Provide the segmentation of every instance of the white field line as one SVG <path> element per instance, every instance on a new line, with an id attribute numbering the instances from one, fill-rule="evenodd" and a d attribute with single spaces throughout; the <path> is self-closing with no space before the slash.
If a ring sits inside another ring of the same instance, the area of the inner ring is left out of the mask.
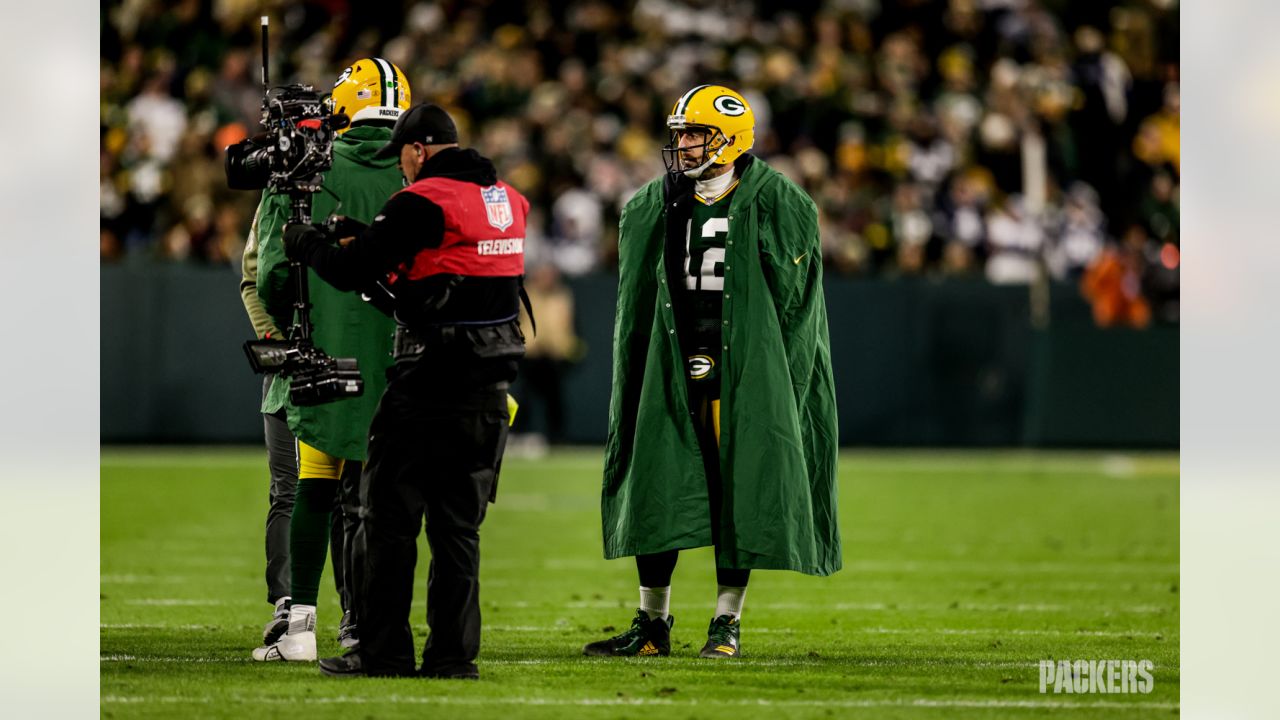
<path id="1" fill-rule="evenodd" d="M 102 456 L 100 460 L 100 468 L 138 468 L 142 469 L 174 467 L 208 469 L 243 468 L 255 468 L 260 464 L 264 482 L 269 482 L 266 454 L 264 450 L 260 461 L 243 456 L 230 455 L 222 457 L 208 454 L 187 456 L 173 455 L 154 456 L 138 455 L 122 455 Z"/>
<path id="2" fill-rule="evenodd" d="M 261 578 L 255 577 L 248 574 L 242 575 L 227 575 L 217 576 L 207 575 L 193 576 L 162 574 L 149 575 L 137 574 L 105 574 L 100 576 L 100 585 L 117 584 L 184 584 L 218 582 L 227 584 L 249 582 L 261 582 Z"/>
<path id="3" fill-rule="evenodd" d="M 1001 635 L 1063 637 L 1114 637 L 1153 638 L 1174 636 L 1178 634 L 1144 631 L 1069 630 L 1043 629 L 958 628 L 940 628 L 926 629 L 869 627 L 849 629 L 849 632 L 874 634 L 912 635 L 928 635 L 932 634 L 988 636 Z"/>
<path id="4" fill-rule="evenodd" d="M 258 605 L 263 603 L 247 598 L 233 601 L 224 599 L 202 598 L 136 598 L 125 600 L 125 604 L 143 606 L 192 606 L 196 607 L 205 606 L 250 605 Z"/>
<path id="5" fill-rule="evenodd" d="M 191 581 L 186 576 L 164 575 L 111 574 L 100 575 L 100 584 L 140 584 L 144 583 L 157 584 L 181 584 Z"/>
<path id="6" fill-rule="evenodd" d="M 1151 638 L 1165 638 L 1178 637 L 1176 632 L 1160 632 L 1129 630 L 1083 630 L 998 628 L 918 628 L 854 627 L 833 630 L 840 634 L 873 634 L 926 636 L 935 635 L 980 636 L 1077 637 Z M 105 630 L 130 629 L 161 630 L 240 630 L 258 627 L 254 625 L 206 624 L 126 623 L 102 623 L 99 628 Z M 532 633 L 578 633 L 583 631 L 580 627 L 568 625 L 518 625 L 484 624 L 482 630 L 490 632 Z M 749 634 L 772 634 L 795 635 L 798 631 L 793 628 L 783 628 L 750 626 L 745 630 Z M 426 625 L 414 625 L 414 632 L 426 632 Z"/>
<path id="7" fill-rule="evenodd" d="M 916 658 L 900 660 L 888 660 L 873 658 L 842 658 L 835 660 L 785 658 L 761 659 L 743 657 L 734 665 L 745 668 L 760 667 L 795 667 L 818 668 L 853 667 L 933 667 L 1001 669 L 1024 669 L 1030 671 L 1038 667 L 1038 661 L 965 661 L 955 662 Z M 157 656 L 118 654 L 100 656 L 100 663 L 227 664 L 239 664 L 251 661 L 247 652 L 244 657 L 172 656 Z M 479 660 L 478 665 L 482 668 L 486 666 L 554 666 L 583 665 L 603 662 L 598 659 L 576 655 L 562 658 L 543 658 Z M 648 659 L 628 659 L 623 661 L 641 665 L 647 663 Z"/>
<path id="8" fill-rule="evenodd" d="M 917 573 L 975 572 L 985 575 L 1032 573 L 1069 574 L 1119 573 L 1124 574 L 1144 572 L 1179 573 L 1179 563 L 1165 560 L 1102 560 L 1080 562 L 1014 561 L 986 562 L 974 560 L 944 560 L 925 561 L 860 560 L 846 563 L 843 569 L 854 572 Z"/>
<path id="9" fill-rule="evenodd" d="M 759 610 L 781 610 L 826 612 L 835 611 L 887 612 L 954 611 L 1017 613 L 1042 613 L 1078 611 L 1086 607 L 1078 604 L 1036 603 L 939 603 L 930 604 L 868 602 L 864 603 L 774 603 L 752 603 L 751 608 Z M 125 600 L 124 604 L 140 606 L 230 606 L 261 605 L 259 601 L 249 598 L 231 600 L 210 598 L 135 598 Z M 516 601 L 483 603 L 487 608 L 540 608 L 554 605 L 568 609 L 610 609 L 631 606 L 620 600 L 600 600 L 596 601 L 572 601 L 567 603 Z M 1088 607 L 1106 614 L 1122 613 L 1141 614 L 1155 614 L 1178 611 L 1176 607 L 1152 605 L 1136 605 L 1099 608 L 1096 603 L 1089 603 Z M 675 604 L 676 609 L 694 609 L 693 605 Z M 414 601 L 413 607 L 425 607 L 425 601 Z"/>
<path id="10" fill-rule="evenodd" d="M 1047 592 L 1165 592 L 1170 584 L 1164 581 L 1150 581 L 1134 583 L 1124 579 L 1117 579 L 1113 582 L 1063 581 L 1042 577 L 1029 579 L 1002 577 L 997 587 L 982 583 L 977 589 L 996 592 L 1032 588 L 1040 588 Z M 178 585 L 215 580 L 228 584 L 237 583 L 260 582 L 259 578 L 247 575 L 214 577 L 206 576 L 111 574 L 100 576 L 100 585 L 124 584 L 129 585 L 144 584 L 167 585 Z M 897 587 L 909 581 L 891 578 L 857 578 L 857 585 L 861 588 L 874 587 Z M 505 577 L 489 577 L 482 579 L 482 587 L 505 587 L 519 584 L 528 586 L 529 580 L 517 580 Z M 967 586 L 980 582 L 980 579 L 952 578 L 930 579 L 930 585 L 948 587 Z M 559 584 L 555 579 L 549 579 L 550 584 Z"/>
<path id="11" fill-rule="evenodd" d="M 247 625 L 192 624 L 137 623 L 101 623 L 99 629 L 106 630 L 135 629 L 160 630 L 191 630 L 232 629 L 246 629 L 255 626 Z"/>
<path id="12" fill-rule="evenodd" d="M 977 612 L 1009 612 L 1024 613 L 1080 611 L 1081 605 L 1045 603 L 959 603 L 955 605 L 948 603 L 926 604 L 869 602 L 865 603 L 795 603 L 783 602 L 775 603 L 752 603 L 751 608 L 759 610 L 834 611 L 894 612 L 907 611 L 932 611 L 955 610 Z M 1153 614 L 1175 611 L 1175 608 L 1151 605 L 1134 605 L 1099 609 L 1105 614 L 1116 613 Z M 563 604 L 563 607 L 574 609 L 601 609 L 616 608 L 630 605 L 620 601 L 576 601 Z M 510 607 L 523 608 L 538 607 L 543 604 L 531 604 L 524 600 L 496 604 L 497 607 Z M 689 608 L 694 606 L 676 604 L 672 607 Z M 1090 607 L 1097 607 L 1096 603 L 1090 603 Z"/>
<path id="13" fill-rule="evenodd" d="M 229 702 L 255 705 L 264 704 L 291 705 L 299 704 L 330 705 L 363 704 L 450 705 L 581 706 L 638 706 L 689 707 L 703 705 L 698 699 L 678 700 L 663 698 L 588 698 L 500 697 L 487 698 L 458 696 L 409 696 L 393 695 L 381 697 L 344 696 L 322 697 L 232 696 L 223 695 L 200 697 L 165 696 L 129 696 L 107 695 L 100 700 L 105 704 L 223 704 Z M 891 707 L 1039 709 L 1153 709 L 1174 710 L 1180 708 L 1177 702 L 1093 700 L 1069 701 L 1045 699 L 1012 700 L 1000 699 L 947 699 L 909 698 L 904 699 L 796 700 L 715 700 L 704 703 L 713 707 L 805 707 L 880 708 Z"/>
<path id="14" fill-rule="evenodd" d="M 240 663 L 253 662 L 247 651 L 244 658 L 183 656 L 138 656 L 123 654 L 104 655 L 100 657 L 100 662 L 114 663 L 119 662 L 179 663 L 184 664 L 188 663 L 209 664 Z"/>
<path id="15" fill-rule="evenodd" d="M 1163 560 L 1138 561 L 1102 560 L 1066 563 L 1037 561 L 1024 562 L 964 560 L 957 559 L 922 561 L 865 560 L 845 562 L 844 572 L 856 573 L 927 574 L 972 573 L 989 576 L 1031 573 L 1094 575 L 1099 574 L 1132 574 L 1145 573 L 1178 574 L 1180 564 Z M 541 563 L 543 570 L 589 570 L 598 571 L 609 567 L 608 562 L 599 558 L 550 558 Z M 529 568 L 526 562 L 496 558 L 481 563 L 487 568 Z"/>
<path id="16" fill-rule="evenodd" d="M 1177 452 L 1132 454 L 1086 452 L 1078 453 L 1010 451 L 1004 452 L 968 452 L 919 450 L 887 453 L 877 452 L 866 453 L 855 450 L 842 452 L 839 457 L 839 464 L 855 472 L 933 472 L 944 474 L 967 472 L 1002 473 L 1063 473 L 1088 472 L 1116 476 L 1179 473 Z M 196 466 L 213 468 L 261 466 L 264 478 L 267 472 L 266 450 L 259 448 L 213 452 L 201 447 L 125 450 L 109 450 L 100 454 L 100 467 L 149 467 Z M 521 468 L 570 468 L 604 471 L 603 454 L 595 448 L 557 452 L 538 459 L 511 456 L 512 465 Z"/>

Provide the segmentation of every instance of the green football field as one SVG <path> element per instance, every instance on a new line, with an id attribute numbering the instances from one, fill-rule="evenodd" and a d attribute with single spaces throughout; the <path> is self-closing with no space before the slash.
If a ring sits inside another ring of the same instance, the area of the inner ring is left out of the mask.
<path id="1" fill-rule="evenodd" d="M 480 682 L 326 678 L 312 664 L 254 664 L 249 657 L 270 614 L 263 581 L 263 526 L 267 502 L 265 452 L 258 449 L 106 449 L 101 454 L 101 711 L 105 717 L 285 717 L 780 718 L 1177 717 L 1179 710 L 1179 474 L 1176 454 L 864 451 L 841 454 L 840 483 L 844 570 L 827 579 L 782 572 L 756 572 L 745 602 L 740 661 L 716 661 L 697 658 L 714 605 L 714 575 L 708 550 L 684 552 L 673 582 L 673 654 L 671 658 L 587 659 L 580 646 L 627 626 L 639 599 L 633 563 L 602 560 L 598 506 L 600 450 L 561 451 L 539 460 L 506 459 L 498 498 L 482 529 L 482 600 L 484 627 Z M 1155 688 L 1148 694 L 1041 694 L 1039 660 L 1151 660 Z M 321 656 L 337 654 L 338 602 L 326 567 L 318 629 Z M 425 546 L 423 541 L 412 622 L 418 643 L 425 637 Z"/>

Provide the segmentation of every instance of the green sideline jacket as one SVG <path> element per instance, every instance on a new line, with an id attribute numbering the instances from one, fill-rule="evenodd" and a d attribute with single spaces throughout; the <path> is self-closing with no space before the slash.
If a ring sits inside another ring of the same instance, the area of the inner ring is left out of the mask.
<path id="1" fill-rule="evenodd" d="M 803 190 L 762 161 L 747 156 L 740 184 L 731 200 L 724 275 L 720 461 L 724 486 L 717 565 L 730 568 L 786 569 L 825 576 L 841 568 L 836 485 L 837 421 L 816 206 Z M 614 335 L 612 392 L 603 482 L 602 511 L 605 556 L 610 558 L 713 545 L 706 479 L 691 414 L 670 284 L 664 258 L 667 197 L 661 177 L 643 187 L 622 211 L 619 239 L 619 293 Z"/>
<path id="2" fill-rule="evenodd" d="M 385 372 L 391 361 L 394 321 L 362 300 L 357 293 L 337 291 L 308 269 L 314 343 L 334 357 L 357 357 L 364 384 L 364 395 L 312 407 L 296 407 L 288 402 L 288 380 L 277 376 L 263 403 L 262 412 L 273 412 L 286 406 L 289 427 L 298 439 L 337 458 L 363 461 L 366 457 L 368 432 L 374 411 L 386 385 Z M 333 166 L 325 175 L 325 187 L 339 197 L 321 191 L 313 196 L 312 220 L 323 221 L 337 206 L 337 213 L 368 224 L 392 195 L 404 187 L 396 159 L 373 159 L 374 153 L 390 140 L 390 128 L 356 125 L 335 141 Z M 257 293 L 276 328 L 287 328 L 292 319 L 293 292 L 282 242 L 283 225 L 288 216 L 288 198 L 267 191 L 258 209 L 256 238 L 249 239 L 259 247 Z"/>

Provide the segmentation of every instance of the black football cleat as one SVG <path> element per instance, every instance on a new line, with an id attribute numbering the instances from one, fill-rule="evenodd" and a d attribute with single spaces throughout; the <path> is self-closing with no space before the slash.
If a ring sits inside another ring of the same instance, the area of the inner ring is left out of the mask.
<path id="1" fill-rule="evenodd" d="M 625 657 L 646 656 L 670 656 L 670 631 L 674 623 L 674 617 L 669 615 L 666 619 L 656 618 L 651 620 L 645 611 L 639 609 L 629 629 L 613 637 L 588 644 L 583 649 L 583 654 L 590 656 Z"/>
<path id="2" fill-rule="evenodd" d="M 739 641 L 740 637 L 740 624 L 739 619 L 726 614 L 715 618 L 711 621 L 708 631 L 708 640 L 700 652 L 700 658 L 721 658 L 738 657 L 740 653 Z"/>

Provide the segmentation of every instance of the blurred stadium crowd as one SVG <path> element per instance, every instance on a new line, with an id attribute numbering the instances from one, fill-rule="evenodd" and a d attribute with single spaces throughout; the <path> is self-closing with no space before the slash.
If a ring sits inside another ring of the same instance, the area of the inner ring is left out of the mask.
<path id="1" fill-rule="evenodd" d="M 1137 325 L 1177 319 L 1179 247 L 1179 45 L 1177 0 L 1072 3 L 1067 0 L 639 0 L 633 3 L 461 1 L 368 3 L 126 0 L 104 7 L 101 17 L 101 256 L 104 263 L 139 257 L 237 265 L 257 195 L 225 189 L 221 148 L 259 130 L 258 15 L 272 16 L 272 84 L 301 80 L 325 91 L 350 60 L 375 54 L 396 62 L 409 77 L 415 102 L 435 101 L 456 114 L 464 141 L 493 158 L 506 178 L 530 197 L 535 211 L 528 242 L 531 264 L 551 263 L 569 276 L 612 267 L 619 209 L 639 186 L 660 174 L 665 117 L 678 95 L 696 83 L 719 82 L 743 91 L 758 115 L 757 153 L 803 185 L 819 204 L 828 272 L 873 275 L 985 275 L 992 283 L 1025 284 L 1043 277 L 1080 283 L 1101 323 Z"/>

